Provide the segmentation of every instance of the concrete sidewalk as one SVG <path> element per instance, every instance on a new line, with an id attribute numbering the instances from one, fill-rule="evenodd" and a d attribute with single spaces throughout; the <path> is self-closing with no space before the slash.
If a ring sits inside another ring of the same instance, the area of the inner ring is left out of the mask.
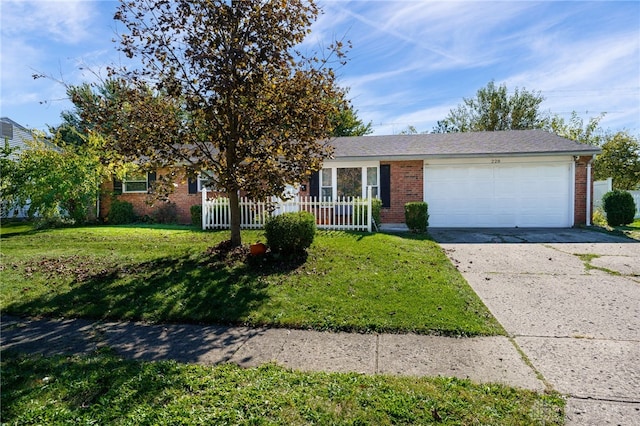
<path id="1" fill-rule="evenodd" d="M 247 368 L 270 362 L 294 369 L 308 371 L 349 372 L 415 376 L 450 376 L 470 379 L 477 382 L 496 382 L 516 387 L 540 391 L 545 390 L 545 385 L 525 362 L 508 338 L 502 336 L 475 338 L 454 338 L 408 334 L 352 334 L 280 329 L 184 325 L 154 325 L 126 322 L 105 322 L 74 319 L 57 320 L 49 319 L 31 320 L 2 315 L 0 342 L 2 349 L 47 355 L 60 354 L 87 354 L 101 347 L 110 347 L 123 357 L 144 360 L 162 360 L 171 359 L 183 362 L 209 365 L 230 362 Z"/>

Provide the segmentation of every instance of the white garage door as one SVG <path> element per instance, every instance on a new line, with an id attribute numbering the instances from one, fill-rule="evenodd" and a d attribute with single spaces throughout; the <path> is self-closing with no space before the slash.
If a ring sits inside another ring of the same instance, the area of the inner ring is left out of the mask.
<path id="1" fill-rule="evenodd" d="M 440 227 L 566 227 L 573 225 L 572 210 L 572 168 L 568 162 L 538 163 L 510 163 L 493 164 L 425 164 L 424 172 L 425 184 L 425 199 L 429 207 L 429 226 Z"/>

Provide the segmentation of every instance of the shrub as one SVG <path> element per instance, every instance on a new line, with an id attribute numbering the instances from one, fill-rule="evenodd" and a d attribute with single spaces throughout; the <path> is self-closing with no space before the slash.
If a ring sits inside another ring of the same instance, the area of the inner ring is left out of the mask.
<path id="1" fill-rule="evenodd" d="M 628 191 L 614 190 L 606 193 L 603 197 L 603 205 L 607 218 L 607 223 L 611 226 L 625 225 L 633 222 L 636 209 L 635 203 L 631 194 Z"/>
<path id="2" fill-rule="evenodd" d="M 312 244 L 316 229 L 315 218 L 310 212 L 296 212 L 294 213 L 286 213 L 269 218 L 265 224 L 265 233 L 268 245 L 273 252 L 288 255 L 302 253 Z"/>
<path id="3" fill-rule="evenodd" d="M 405 204 L 404 208 L 405 212 L 405 221 L 409 229 L 413 232 L 425 232 L 428 226 L 428 206 L 426 202 L 410 202 Z"/>
<path id="4" fill-rule="evenodd" d="M 161 205 L 155 210 L 153 214 L 153 218 L 156 223 L 167 224 L 176 223 L 178 215 L 177 212 L 177 205 L 172 202 L 166 202 Z"/>
<path id="5" fill-rule="evenodd" d="M 129 202 L 114 199 L 111 203 L 107 217 L 108 223 L 113 224 L 124 224 L 133 223 L 135 220 L 135 215 L 133 209 L 133 204 Z"/>
<path id="6" fill-rule="evenodd" d="M 200 228 L 202 227 L 202 205 L 193 205 L 190 207 L 191 221 L 192 225 L 196 226 Z"/>
<path id="7" fill-rule="evenodd" d="M 595 210 L 594 210 L 593 214 L 592 221 L 593 224 L 598 226 L 603 227 L 607 225 L 606 217 L 603 211 L 599 208 Z"/>

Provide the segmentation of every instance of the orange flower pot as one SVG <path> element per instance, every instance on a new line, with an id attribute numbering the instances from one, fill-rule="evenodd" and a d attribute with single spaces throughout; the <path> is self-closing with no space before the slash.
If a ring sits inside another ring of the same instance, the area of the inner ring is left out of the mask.
<path id="1" fill-rule="evenodd" d="M 267 249 L 266 245 L 262 243 L 256 243 L 250 245 L 250 252 L 251 256 L 257 256 L 265 254 Z"/>

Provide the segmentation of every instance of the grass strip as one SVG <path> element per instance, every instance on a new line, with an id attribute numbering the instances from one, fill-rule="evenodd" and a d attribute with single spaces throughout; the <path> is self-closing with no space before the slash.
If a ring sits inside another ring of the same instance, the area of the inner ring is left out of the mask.
<path id="1" fill-rule="evenodd" d="M 296 425 L 319 424 L 353 425 L 432 424 L 552 425 L 563 424 L 564 401 L 557 393 L 541 394 L 494 384 L 477 385 L 467 380 L 448 378 L 413 378 L 330 373 L 302 373 L 271 365 L 246 370 L 230 364 L 211 367 L 179 364 L 171 361 L 147 362 L 123 360 L 103 350 L 90 356 L 80 357 L 45 357 L 2 353 L 1 397 L 3 401 L 0 414 L 2 424 L 98 424 L 131 425 L 147 424 L 162 425 L 230 424 L 245 425 Z"/>

